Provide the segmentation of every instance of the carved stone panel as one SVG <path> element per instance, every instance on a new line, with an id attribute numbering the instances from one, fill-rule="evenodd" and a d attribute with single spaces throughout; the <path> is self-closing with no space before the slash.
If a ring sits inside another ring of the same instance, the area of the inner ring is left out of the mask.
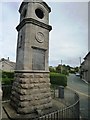
<path id="1" fill-rule="evenodd" d="M 35 70 L 45 70 L 45 50 L 44 50 L 37 48 L 33 48 L 33 56 L 32 61 L 33 61 L 32 65 L 32 69 Z"/>
<path id="2" fill-rule="evenodd" d="M 38 32 L 37 34 L 36 32 L 36 39 L 39 43 L 43 43 L 44 41 L 44 34 L 42 32 Z"/>

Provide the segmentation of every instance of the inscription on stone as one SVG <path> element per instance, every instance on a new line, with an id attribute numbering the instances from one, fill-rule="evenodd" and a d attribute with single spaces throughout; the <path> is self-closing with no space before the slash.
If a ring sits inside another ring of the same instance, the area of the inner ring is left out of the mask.
<path id="1" fill-rule="evenodd" d="M 37 48 L 33 48 L 33 59 L 32 57 L 33 62 L 32 66 L 33 70 L 45 70 L 45 50 L 44 50 Z"/>

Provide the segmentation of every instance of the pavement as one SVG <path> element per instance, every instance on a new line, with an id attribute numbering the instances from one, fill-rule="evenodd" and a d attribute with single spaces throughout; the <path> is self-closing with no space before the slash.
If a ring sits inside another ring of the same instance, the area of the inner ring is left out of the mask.
<path id="1" fill-rule="evenodd" d="M 6 119 L 9 120 L 8 117 L 5 112 L 3 108 L 2 108 L 2 120 Z M 3 107 L 3 103 L 4 104 L 3 102 L 2 107 Z"/>
<path id="2" fill-rule="evenodd" d="M 83 119 L 85 119 L 89 120 L 90 118 L 90 113 L 89 115 L 90 111 L 90 96 L 89 92 L 90 84 L 88 84 L 77 76 L 73 74 L 70 74 L 68 77 L 68 88 L 72 90 L 73 90 L 79 94 L 80 102 L 80 114 Z"/>

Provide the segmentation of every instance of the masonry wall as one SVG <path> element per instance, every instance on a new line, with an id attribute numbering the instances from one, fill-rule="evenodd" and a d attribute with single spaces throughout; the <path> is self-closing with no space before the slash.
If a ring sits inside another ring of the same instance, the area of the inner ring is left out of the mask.
<path id="1" fill-rule="evenodd" d="M 52 107 L 51 96 L 50 85 L 49 74 L 47 73 L 17 73 L 15 74 L 16 80 L 13 85 L 12 90 L 11 101 L 11 105 L 15 108 L 18 113 L 23 114 L 31 113 L 35 112 L 36 109 L 43 110 L 47 109 L 48 108 Z"/>

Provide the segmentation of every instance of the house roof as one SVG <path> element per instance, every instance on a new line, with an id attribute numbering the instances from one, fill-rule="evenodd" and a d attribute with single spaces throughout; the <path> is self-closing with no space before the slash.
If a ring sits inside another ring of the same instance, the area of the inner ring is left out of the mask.
<path id="1" fill-rule="evenodd" d="M 85 62 L 84 60 L 81 64 L 82 65 L 84 65 L 84 61 Z"/>
<path id="2" fill-rule="evenodd" d="M 5 62 L 5 63 L 10 65 L 11 67 L 15 67 L 15 65 L 16 63 L 9 60 L 10 59 L 1 58 L 0 62 Z"/>
<path id="3" fill-rule="evenodd" d="M 87 59 L 88 56 L 89 58 L 90 54 L 90 50 L 88 53 L 84 58 L 85 59 Z"/>

